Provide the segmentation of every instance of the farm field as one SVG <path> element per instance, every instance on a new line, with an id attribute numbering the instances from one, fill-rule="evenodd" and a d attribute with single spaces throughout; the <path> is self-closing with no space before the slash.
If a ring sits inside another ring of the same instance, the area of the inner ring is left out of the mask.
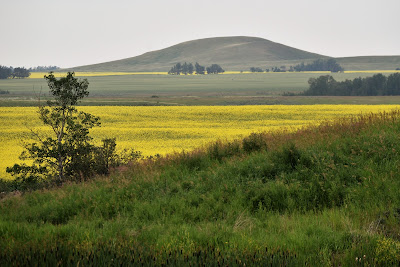
<path id="1" fill-rule="evenodd" d="M 78 108 L 101 118 L 102 127 L 92 129 L 91 134 L 97 143 L 106 138 L 117 137 L 117 149 L 130 148 L 141 151 L 145 156 L 192 150 L 217 139 L 230 140 L 243 137 L 253 132 L 268 131 L 272 132 L 284 129 L 291 131 L 303 126 L 315 124 L 325 120 L 331 120 L 336 118 L 373 112 L 388 111 L 399 108 L 400 106 L 394 105 L 296 105 L 289 106 L 276 105 L 272 106 L 200 106 L 172 107 L 160 106 L 156 107 L 102 106 L 87 106 Z M 8 179 L 12 178 L 5 171 L 6 167 L 18 162 L 18 157 L 22 150 L 22 140 L 29 140 L 30 128 L 44 136 L 48 130 L 41 125 L 37 117 L 36 108 L 32 107 L 0 107 L 0 164 L 0 177 Z"/>
<path id="2" fill-rule="evenodd" d="M 327 74 L 318 72 L 300 73 L 235 73 L 219 75 L 197 75 L 179 76 L 159 74 L 146 74 L 116 73 L 77 73 L 77 76 L 88 78 L 90 95 L 81 104 L 86 105 L 120 105 L 124 106 L 161 105 L 248 105 L 255 104 L 259 105 L 282 104 L 336 104 L 340 103 L 347 104 L 400 104 L 400 97 L 285 97 L 281 95 L 286 92 L 298 93 L 307 89 L 309 78 Z M 9 94 L 0 95 L 0 106 L 37 106 L 39 94 L 43 100 L 47 94 L 48 90 L 46 82 L 43 78 L 44 73 L 33 73 L 39 78 L 0 80 L 0 90 L 9 91 Z M 330 73 L 338 81 L 360 77 L 367 77 L 383 71 L 367 71 L 361 72 Z M 108 75 L 106 76 L 92 76 L 94 75 Z"/>

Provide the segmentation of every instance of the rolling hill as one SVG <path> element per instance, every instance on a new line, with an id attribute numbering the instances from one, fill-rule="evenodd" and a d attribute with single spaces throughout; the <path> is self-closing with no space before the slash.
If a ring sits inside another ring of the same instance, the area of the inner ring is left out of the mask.
<path id="1" fill-rule="evenodd" d="M 327 58 L 327 56 L 322 55 L 301 50 L 264 39 L 255 37 L 250 37 L 241 36 L 237 37 L 220 37 L 195 40 L 181 43 L 161 50 L 153 51 L 134 57 L 119 60 L 96 64 L 76 67 L 68 70 L 81 71 L 167 71 L 178 62 L 198 62 L 202 65 L 210 65 L 214 63 L 220 64 L 226 70 L 247 70 L 252 66 L 257 67 L 268 68 L 285 65 L 286 66 L 294 65 L 304 62 L 309 62 L 318 58 Z M 377 57 L 360 57 L 338 58 L 339 63 L 346 69 L 357 70 L 382 69 L 394 69 L 400 66 L 400 56 L 381 56 Z"/>
<path id="2" fill-rule="evenodd" d="M 130 58 L 97 64 L 77 67 L 72 69 L 76 71 L 168 71 L 172 66 L 178 62 L 198 62 L 202 65 L 209 65 L 215 63 L 219 64 L 227 70 L 246 70 L 252 66 L 280 66 L 283 64 L 296 64 L 297 62 L 324 57 L 318 54 L 307 52 L 260 38 L 250 37 L 217 37 L 190 41 L 182 43 L 163 49 L 146 53 L 142 55 Z"/>

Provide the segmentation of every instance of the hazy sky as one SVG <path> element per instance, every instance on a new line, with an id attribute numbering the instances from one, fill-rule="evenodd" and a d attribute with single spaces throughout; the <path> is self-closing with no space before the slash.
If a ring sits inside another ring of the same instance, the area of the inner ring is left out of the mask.
<path id="1" fill-rule="evenodd" d="M 336 57 L 371 55 L 400 55 L 400 0 L 334 0 L 330 1 L 318 0 L 196 0 L 114 0 L 110 1 L 102 0 L 0 0 L 0 65 L 28 67 L 42 65 L 55 65 L 63 67 L 70 67 L 110 61 L 139 55 L 149 51 L 161 49 L 181 42 L 209 37 L 230 36 L 248 36 L 259 37 L 308 51 Z"/>

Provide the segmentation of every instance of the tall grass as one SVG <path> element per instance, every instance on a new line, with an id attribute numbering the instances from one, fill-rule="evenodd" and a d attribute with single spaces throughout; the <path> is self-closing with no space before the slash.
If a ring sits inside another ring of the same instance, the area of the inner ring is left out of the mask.
<path id="1" fill-rule="evenodd" d="M 305 128 L 296 132 L 266 133 L 255 133 L 243 139 L 229 142 L 218 141 L 194 151 L 173 154 L 163 157 L 144 160 L 116 170 L 109 177 L 99 177 L 92 181 L 23 193 L 15 192 L 3 195 L 0 204 L 0 264 L 25 265 L 33 263 L 44 265 L 132 265 L 166 265 L 257 266 L 262 265 L 287 266 L 339 266 L 398 265 L 400 260 L 399 246 L 400 188 L 400 141 L 400 111 L 388 113 L 371 114 L 325 123 L 319 126 Z"/>

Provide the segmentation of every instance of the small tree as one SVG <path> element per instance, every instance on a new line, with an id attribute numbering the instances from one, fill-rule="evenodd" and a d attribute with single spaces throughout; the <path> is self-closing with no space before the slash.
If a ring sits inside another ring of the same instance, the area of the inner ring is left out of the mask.
<path id="1" fill-rule="evenodd" d="M 188 64 L 188 72 L 189 74 L 193 74 L 194 70 L 194 67 L 192 63 Z"/>
<path id="2" fill-rule="evenodd" d="M 206 68 L 207 72 L 207 74 L 214 74 L 223 73 L 224 71 L 220 65 L 216 64 L 212 64 L 212 65 Z"/>
<path id="3" fill-rule="evenodd" d="M 13 78 L 26 78 L 30 76 L 30 73 L 28 69 L 21 67 L 16 67 L 18 68 L 14 68 L 12 75 Z"/>
<path id="4" fill-rule="evenodd" d="M 45 78 L 50 89 L 50 94 L 55 99 L 47 101 L 47 106 L 40 106 L 38 111 L 40 120 L 47 126 L 51 128 L 53 134 L 51 137 L 43 138 L 36 134 L 35 135 L 37 142 L 26 144 L 20 158 L 24 160 L 29 159 L 33 161 L 33 165 L 29 166 L 16 164 L 12 167 L 7 168 L 7 172 L 24 181 L 29 180 L 29 181 L 50 178 L 55 178 L 59 184 L 69 178 L 79 177 L 84 179 L 96 173 L 104 173 L 108 172 L 108 168 L 115 154 L 115 139 L 109 139 L 103 140 L 103 147 L 97 147 L 90 143 L 92 139 L 89 135 L 89 130 L 93 127 L 100 125 L 99 118 L 84 112 L 78 112 L 75 106 L 82 98 L 88 96 L 89 92 L 87 91 L 89 83 L 87 79 L 79 80 L 74 77 L 74 73 L 68 72 L 67 76 L 57 79 L 51 71 Z M 100 155 L 107 157 L 107 159 L 98 160 Z"/>
<path id="5" fill-rule="evenodd" d="M 12 73 L 12 68 L 10 67 L 8 67 L 0 65 L 0 79 L 6 79 L 10 77 Z"/>
<path id="6" fill-rule="evenodd" d="M 195 64 L 195 68 L 196 74 L 205 74 L 205 67 L 200 65 L 197 61 Z"/>

